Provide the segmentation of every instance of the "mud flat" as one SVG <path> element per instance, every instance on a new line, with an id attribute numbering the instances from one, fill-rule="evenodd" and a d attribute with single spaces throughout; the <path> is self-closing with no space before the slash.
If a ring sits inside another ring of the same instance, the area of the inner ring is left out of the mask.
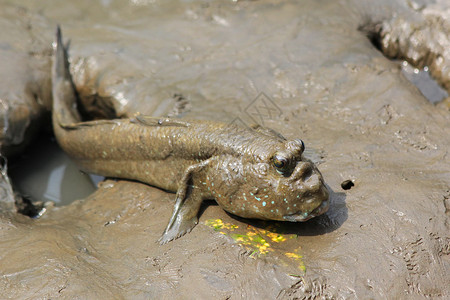
<path id="1" fill-rule="evenodd" d="M 0 298 L 76 298 L 173 298 L 274 299 L 346 298 L 445 299 L 450 297 L 450 126 L 450 114 L 444 107 L 431 104 L 403 75 L 399 66 L 376 48 L 367 33 L 380 33 L 387 50 L 397 44 L 388 41 L 398 32 L 398 16 L 425 32 L 430 31 L 427 11 L 433 10 L 443 20 L 439 32 L 448 36 L 448 8 L 444 2 L 394 2 L 375 4 L 370 2 L 262 1 L 212 2 L 144 1 L 80 1 L 64 5 L 42 0 L 38 4 L 22 1 L 25 11 L 46 21 L 41 37 L 51 43 L 54 27 L 58 22 L 71 40 L 72 69 L 76 85 L 87 105 L 100 114 L 126 116 L 141 113 L 259 124 L 275 129 L 289 138 L 300 137 L 316 153 L 320 169 L 331 190 L 331 207 L 327 214 L 304 223 L 259 222 L 234 218 L 212 203 L 204 206 L 199 225 L 188 235 L 162 246 L 157 241 L 171 214 L 174 195 L 136 182 L 107 180 L 90 196 L 63 207 L 50 206 L 39 220 L 17 214 L 0 216 Z M 436 65 L 431 73 L 445 89 L 448 72 L 444 64 Z M 437 53 L 426 57 L 440 57 L 448 63 L 448 50 L 433 46 Z M 433 35 L 426 35 L 419 43 L 423 49 L 430 48 Z M 12 23 L 15 18 L 2 16 L 2 21 Z M 0 6 L 14 6 L 12 2 L 1 1 Z M 388 24 L 381 27 L 366 27 L 370 24 Z M 445 43 L 445 39 L 433 39 L 437 43 Z"/>

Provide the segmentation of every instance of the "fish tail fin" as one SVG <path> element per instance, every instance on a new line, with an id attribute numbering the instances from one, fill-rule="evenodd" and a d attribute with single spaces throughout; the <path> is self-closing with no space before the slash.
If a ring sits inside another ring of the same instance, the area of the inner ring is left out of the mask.
<path id="1" fill-rule="evenodd" d="M 77 109 L 78 103 L 78 95 L 71 77 L 68 58 L 67 49 L 64 45 L 60 28 L 58 24 L 56 32 L 56 40 L 54 46 L 54 51 L 52 69 L 52 88 L 53 98 L 52 115 L 54 124 L 64 127 L 64 125 L 76 123 L 81 121 L 81 116 Z"/>
<path id="2" fill-rule="evenodd" d="M 61 29 L 59 25 L 58 26 L 57 24 L 55 45 L 53 67 L 54 77 L 62 78 L 66 78 L 70 77 L 69 68 L 67 49 L 65 47 L 63 43 Z"/>

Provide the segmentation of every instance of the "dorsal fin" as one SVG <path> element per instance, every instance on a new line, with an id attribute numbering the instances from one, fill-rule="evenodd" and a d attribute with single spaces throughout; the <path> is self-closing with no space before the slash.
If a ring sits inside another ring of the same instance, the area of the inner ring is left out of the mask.
<path id="1" fill-rule="evenodd" d="M 258 124 L 254 123 L 249 126 L 251 129 L 255 131 L 266 135 L 280 140 L 281 141 L 286 141 L 286 138 L 279 133 L 272 129 L 267 127 L 262 126 Z"/>
<path id="2" fill-rule="evenodd" d="M 174 126 L 185 127 L 189 127 L 191 124 L 185 121 L 181 120 L 174 119 L 168 118 L 160 118 L 143 115 L 136 115 L 134 121 L 132 118 L 131 122 L 138 122 L 144 125 L 151 126 Z"/>

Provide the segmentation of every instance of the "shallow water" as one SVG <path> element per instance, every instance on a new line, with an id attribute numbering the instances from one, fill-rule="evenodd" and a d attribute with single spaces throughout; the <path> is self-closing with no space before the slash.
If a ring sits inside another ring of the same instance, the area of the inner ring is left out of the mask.
<path id="1" fill-rule="evenodd" d="M 96 190 L 96 184 L 90 176 L 81 172 L 73 161 L 63 152 L 54 139 L 47 136 L 41 136 L 38 140 L 31 145 L 26 152 L 10 164 L 9 174 L 14 184 L 15 189 L 21 194 L 34 201 L 52 201 L 58 206 L 66 205 L 78 199 L 82 199 L 88 196 Z M 98 182 L 98 178 L 94 179 Z"/>
<path id="2" fill-rule="evenodd" d="M 441 87 L 430 75 L 427 67 L 420 69 L 412 66 L 406 61 L 402 61 L 401 66 L 402 72 L 408 80 L 410 80 L 430 102 L 435 104 L 440 102 L 449 96 L 446 90 Z"/>

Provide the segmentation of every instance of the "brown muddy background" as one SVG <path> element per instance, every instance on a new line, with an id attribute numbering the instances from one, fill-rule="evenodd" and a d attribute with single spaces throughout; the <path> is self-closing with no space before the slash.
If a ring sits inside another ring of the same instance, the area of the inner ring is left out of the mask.
<path id="1" fill-rule="evenodd" d="M 47 203 L 46 213 L 38 220 L 12 212 L 4 212 L 0 218 L 0 298 L 130 298 L 309 299 L 314 297 L 377 299 L 450 298 L 450 126 L 449 99 L 432 105 L 405 76 L 400 63 L 387 58 L 405 59 L 417 67 L 426 67 L 442 86 L 450 88 L 450 5 L 444 1 L 251 1 L 70 1 L 1 1 L 0 6 L 0 93 L 3 128 L 3 147 L 14 154 L 35 135 L 38 127 L 48 128 L 49 85 L 51 45 L 56 24 L 61 24 L 65 38 L 71 40 L 71 60 L 75 83 L 86 104 L 107 115 L 130 116 L 137 112 L 159 116 L 166 115 L 249 124 L 256 122 L 275 129 L 289 138 L 302 138 L 314 151 L 325 179 L 332 191 L 332 206 L 327 214 L 305 223 L 289 224 L 243 220 L 232 217 L 213 204 L 206 205 L 198 226 L 189 234 L 162 247 L 156 242 L 170 218 L 174 195 L 140 183 L 107 180 L 90 196 L 59 208 Z M 90 187 L 75 182 L 71 190 L 83 192 Z M 351 179 L 355 185 L 349 190 L 343 190 L 340 183 Z M 41 142 L 40 137 L 29 149 Z"/>

